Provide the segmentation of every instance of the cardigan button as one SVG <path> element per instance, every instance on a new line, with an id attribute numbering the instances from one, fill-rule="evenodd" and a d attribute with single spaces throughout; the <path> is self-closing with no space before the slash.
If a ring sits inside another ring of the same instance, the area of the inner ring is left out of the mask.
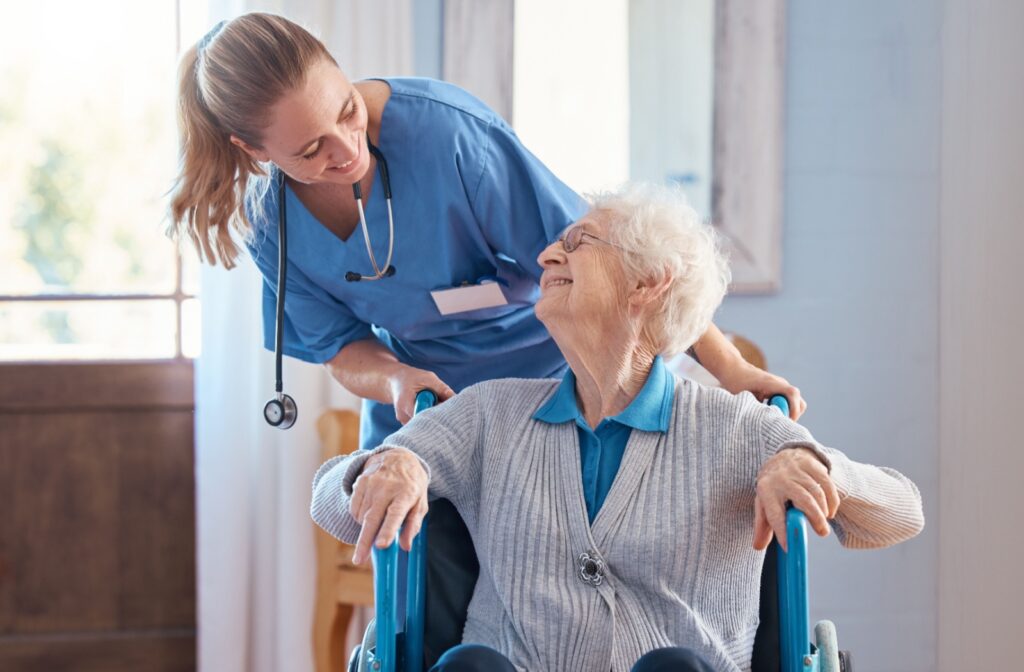
<path id="1" fill-rule="evenodd" d="M 592 555 L 588 552 L 582 552 L 578 558 L 578 576 L 583 582 L 595 587 L 599 586 L 603 583 L 605 572 L 605 565 L 596 552 Z"/>

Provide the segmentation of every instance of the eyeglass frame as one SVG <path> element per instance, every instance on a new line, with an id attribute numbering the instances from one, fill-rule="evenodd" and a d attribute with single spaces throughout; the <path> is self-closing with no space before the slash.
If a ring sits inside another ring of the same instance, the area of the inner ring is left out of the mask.
<path id="1" fill-rule="evenodd" d="M 579 248 L 585 236 L 593 239 L 597 241 L 627 252 L 626 248 L 606 240 L 588 232 L 583 227 L 582 223 L 577 222 L 569 225 L 558 239 L 562 244 L 564 252 L 568 254 L 573 252 Z M 571 247 L 569 242 L 570 233 L 576 230 L 580 231 L 577 241 Z"/>

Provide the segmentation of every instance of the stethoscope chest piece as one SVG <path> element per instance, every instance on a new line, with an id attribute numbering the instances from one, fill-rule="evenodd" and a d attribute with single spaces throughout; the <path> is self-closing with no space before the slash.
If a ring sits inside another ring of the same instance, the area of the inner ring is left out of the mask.
<path id="1" fill-rule="evenodd" d="M 264 416 L 267 423 L 272 426 L 279 429 L 287 429 L 294 425 L 297 418 L 297 406 L 294 400 L 288 394 L 279 394 L 274 398 L 267 402 L 264 408 Z"/>

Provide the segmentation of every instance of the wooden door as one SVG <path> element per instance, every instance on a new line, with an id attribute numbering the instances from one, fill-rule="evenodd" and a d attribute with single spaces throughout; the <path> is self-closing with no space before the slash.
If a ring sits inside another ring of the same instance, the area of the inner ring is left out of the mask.
<path id="1" fill-rule="evenodd" d="M 183 360 L 137 363 L 0 364 L 0 671 L 164 672 L 194 670 L 196 661 L 193 382 L 192 362 Z"/>

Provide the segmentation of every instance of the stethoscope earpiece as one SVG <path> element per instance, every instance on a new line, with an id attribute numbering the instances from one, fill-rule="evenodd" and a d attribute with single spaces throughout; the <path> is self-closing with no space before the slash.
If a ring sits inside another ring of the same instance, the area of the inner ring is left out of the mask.
<path id="1" fill-rule="evenodd" d="M 281 429 L 287 429 L 294 425 L 297 418 L 297 406 L 294 401 L 289 395 L 281 393 L 275 398 L 267 402 L 264 408 L 264 416 L 267 423 L 276 428 Z"/>

